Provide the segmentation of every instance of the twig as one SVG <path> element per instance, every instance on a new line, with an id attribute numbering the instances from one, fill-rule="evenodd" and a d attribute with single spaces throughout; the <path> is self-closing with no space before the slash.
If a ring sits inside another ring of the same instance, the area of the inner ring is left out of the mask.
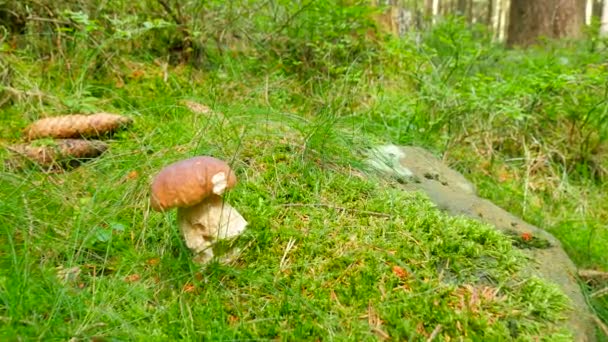
<path id="1" fill-rule="evenodd" d="M 390 336 L 388 334 L 378 327 L 372 327 L 372 329 L 371 330 L 378 335 L 378 337 L 382 339 L 382 340 L 386 340 L 390 339 Z"/>
<path id="2" fill-rule="evenodd" d="M 21 96 L 32 97 L 42 98 L 43 97 L 48 97 L 50 96 L 40 91 L 32 91 L 20 90 L 9 86 L 5 86 L 1 88 L 0 89 L 5 91 L 9 93 L 14 96 L 21 98 Z"/>
<path id="3" fill-rule="evenodd" d="M 179 3 L 176 4 L 176 9 L 177 13 L 174 12 L 169 4 L 164 0 L 157 0 L 157 1 L 174 21 L 182 35 L 182 40 L 181 42 L 183 45 L 180 50 L 181 57 L 191 61 L 192 57 L 188 51 L 191 50 L 196 50 L 194 44 L 194 40 L 189 31 L 187 27 L 187 23 L 182 15 L 181 8 Z"/>
<path id="4" fill-rule="evenodd" d="M 157 0 L 158 2 L 163 8 L 171 17 L 178 26 L 182 26 L 183 25 L 182 18 L 175 14 L 171 8 L 171 7 L 166 1 L 162 0 Z"/>
<path id="5" fill-rule="evenodd" d="M 605 336 L 607 336 L 608 338 L 608 327 L 595 315 L 593 315 L 593 318 L 596 323 Z"/>
<path id="6" fill-rule="evenodd" d="M 301 7 L 295 12 L 287 18 L 284 23 L 273 32 L 264 39 L 263 43 L 265 43 L 269 41 L 269 40 L 273 38 L 273 36 L 279 33 L 285 29 L 291 22 L 294 19 L 315 2 L 315 0 L 312 0 L 305 4 Z"/>
<path id="7" fill-rule="evenodd" d="M 578 271 L 579 278 L 580 277 L 586 280 L 595 279 L 601 279 L 608 280 L 608 272 L 605 272 L 593 270 L 582 270 Z"/>
<path id="8" fill-rule="evenodd" d="M 608 294 L 608 287 L 607 287 L 600 290 L 594 292 L 589 296 L 593 298 L 596 297 L 601 297 Z"/>
<path id="9" fill-rule="evenodd" d="M 427 340 L 427 342 L 430 342 L 434 340 L 440 332 L 442 328 L 441 324 L 438 324 L 434 329 L 431 334 Z"/>
<path id="10" fill-rule="evenodd" d="M 32 16 L 29 16 L 25 18 L 25 20 L 30 21 L 48 22 L 51 23 L 62 25 L 67 25 L 71 24 L 71 22 L 63 20 L 48 18 Z"/>
<path id="11" fill-rule="evenodd" d="M 281 260 L 280 263 L 280 269 L 284 271 L 285 265 L 286 267 L 285 262 L 288 254 L 295 244 L 295 239 L 291 238 L 288 242 Z"/>
<path id="12" fill-rule="evenodd" d="M 372 216 L 385 217 L 391 217 L 391 215 L 384 213 L 377 212 L 364 210 L 353 209 L 341 207 L 333 206 L 325 204 L 315 203 L 311 204 L 299 203 L 287 203 L 280 206 L 289 207 L 321 207 L 333 209 L 339 211 L 347 212 L 347 211 L 360 213 L 365 214 Z"/>

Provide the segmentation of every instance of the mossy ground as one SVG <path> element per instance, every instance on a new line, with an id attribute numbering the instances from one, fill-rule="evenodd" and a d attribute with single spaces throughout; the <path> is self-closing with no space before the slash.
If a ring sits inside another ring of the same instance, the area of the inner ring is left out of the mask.
<path id="1" fill-rule="evenodd" d="M 88 95 L 76 95 L 70 82 L 45 83 L 49 75 L 39 79 L 46 92 L 63 104 L 23 102 L 2 113 L 0 132 L 6 144 L 20 139 L 19 130 L 43 111 L 104 110 L 134 117 L 134 126 L 112 137 L 107 153 L 67 173 L 48 173 L 35 169 L 0 172 L 0 263 L 0 336 L 5 340 L 87 340 L 264 339 L 299 340 L 425 340 L 434 335 L 437 339 L 494 340 L 569 340 L 561 319 L 568 302 L 555 286 L 523 274 L 527 261 L 513 247 L 509 238 L 478 222 L 445 216 L 420 194 L 401 192 L 388 181 L 361 172 L 361 150 L 373 144 L 373 139 L 328 114 L 299 111 L 285 101 L 284 80 L 247 80 L 203 78 L 178 69 L 168 69 L 168 77 L 153 66 L 125 84 L 77 83 Z M 231 264 L 212 263 L 203 268 L 191 262 L 192 255 L 181 240 L 173 212 L 162 214 L 149 210 L 149 180 L 165 164 L 196 155 L 211 155 L 229 161 L 236 171 L 240 184 L 225 197 L 250 223 L 248 231 L 235 242 L 242 252 Z M 212 113 L 195 113 L 182 104 L 184 99 L 198 101 L 214 109 Z M 300 108 L 319 108 L 313 98 Z"/>

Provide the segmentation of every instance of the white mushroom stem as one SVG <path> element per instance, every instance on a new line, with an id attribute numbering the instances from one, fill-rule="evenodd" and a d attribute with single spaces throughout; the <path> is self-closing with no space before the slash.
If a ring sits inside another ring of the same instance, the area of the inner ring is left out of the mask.
<path id="1" fill-rule="evenodd" d="M 248 224 L 238 211 L 228 204 L 224 202 L 220 196 L 212 195 L 200 203 L 194 206 L 185 208 L 179 208 L 177 212 L 177 217 L 179 226 L 185 239 L 186 245 L 194 252 L 196 256 L 194 260 L 200 263 L 205 263 L 213 258 L 213 251 L 212 246 L 217 240 L 233 238 L 241 234 L 245 229 Z"/>

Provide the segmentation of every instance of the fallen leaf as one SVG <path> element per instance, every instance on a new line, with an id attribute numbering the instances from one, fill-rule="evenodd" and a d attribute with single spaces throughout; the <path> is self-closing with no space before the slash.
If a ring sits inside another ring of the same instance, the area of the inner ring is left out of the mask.
<path id="1" fill-rule="evenodd" d="M 395 290 L 397 289 L 401 289 L 406 292 L 410 292 L 411 290 L 411 289 L 410 285 L 406 284 L 403 284 L 403 285 L 396 287 Z"/>
<path id="2" fill-rule="evenodd" d="M 504 300 L 504 297 L 498 295 L 498 290 L 499 289 L 487 286 L 474 286 L 469 284 L 465 284 L 454 291 L 453 295 L 457 298 L 456 307 L 459 311 L 466 310 L 470 312 L 475 313 L 482 311 L 485 306 L 494 303 L 499 302 Z"/>
<path id="3" fill-rule="evenodd" d="M 197 114 L 208 114 L 212 112 L 212 109 L 209 107 L 200 103 L 193 101 L 186 100 L 182 102 L 188 109 Z"/>
<path id="4" fill-rule="evenodd" d="M 233 315 L 229 315 L 228 318 L 228 320 L 231 325 L 234 324 L 238 323 L 239 319 L 238 317 Z"/>
<path id="5" fill-rule="evenodd" d="M 117 89 L 123 88 L 125 84 L 123 79 L 122 78 L 118 78 L 115 83 L 115 88 L 119 88 Z"/>
<path id="6" fill-rule="evenodd" d="M 138 274 L 133 274 L 125 277 L 125 281 L 129 283 L 134 282 L 135 282 L 141 279 L 140 275 Z"/>
<path id="7" fill-rule="evenodd" d="M 423 323 L 421 322 L 419 322 L 416 327 L 416 332 L 421 335 L 428 336 L 428 333 L 426 332 L 426 328 L 425 328 Z"/>
<path id="8" fill-rule="evenodd" d="M 192 284 L 188 283 L 184 285 L 183 290 L 185 292 L 193 292 L 195 290 L 195 286 Z"/>
<path id="9" fill-rule="evenodd" d="M 135 170 L 133 170 L 129 172 L 127 176 L 128 179 L 136 179 L 139 175 L 139 173 Z"/>
<path id="10" fill-rule="evenodd" d="M 480 171 L 482 171 L 485 175 L 489 175 L 490 174 L 491 164 L 489 161 L 485 160 L 479 166 Z"/>
<path id="11" fill-rule="evenodd" d="M 375 327 L 378 328 L 382 325 L 383 321 L 374 309 L 372 305 L 371 300 L 368 304 L 368 314 L 367 312 L 368 323 L 371 327 Z"/>
<path id="12" fill-rule="evenodd" d="M 395 265 L 392 267 L 392 271 L 398 278 L 403 279 L 407 278 L 408 276 L 408 275 L 407 271 L 402 268 L 402 267 Z"/>
<path id="13" fill-rule="evenodd" d="M 155 266 L 159 264 L 160 263 L 160 259 L 158 258 L 152 258 L 147 260 L 146 259 L 146 264 L 151 266 Z"/>
<path id="14" fill-rule="evenodd" d="M 330 293 L 330 299 L 335 302 L 338 306 L 342 307 L 342 305 L 334 290 L 332 289 Z"/>
<path id="15" fill-rule="evenodd" d="M 145 75 L 145 71 L 141 70 L 134 70 L 130 75 L 131 78 L 135 78 L 136 79 L 140 78 Z"/>
<path id="16" fill-rule="evenodd" d="M 60 280 L 65 282 L 70 281 L 75 281 L 79 279 L 79 276 L 81 272 L 81 270 L 79 266 L 68 268 L 67 269 L 62 266 L 59 266 L 55 269 L 57 269 L 57 276 Z"/>
<path id="17" fill-rule="evenodd" d="M 512 179 L 512 177 L 507 170 L 503 169 L 499 171 L 498 177 L 498 181 L 501 183 L 503 183 Z"/>

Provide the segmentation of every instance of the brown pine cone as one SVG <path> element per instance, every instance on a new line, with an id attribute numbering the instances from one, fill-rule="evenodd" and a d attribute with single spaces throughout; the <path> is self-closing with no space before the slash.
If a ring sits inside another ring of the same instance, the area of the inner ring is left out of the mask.
<path id="1" fill-rule="evenodd" d="M 7 149 L 13 153 L 25 159 L 38 164 L 43 167 L 47 167 L 58 166 L 63 167 L 69 165 L 73 166 L 79 163 L 84 159 L 91 159 L 99 156 L 108 149 L 108 145 L 102 141 L 73 139 L 57 139 L 43 144 L 38 142 L 27 144 L 21 144 L 10 146 Z"/>
<path id="2" fill-rule="evenodd" d="M 76 114 L 45 118 L 38 120 L 26 127 L 24 131 L 27 140 L 43 138 L 97 138 L 107 134 L 113 133 L 119 129 L 132 123 L 133 119 L 119 115 L 107 113 L 99 113 L 90 115 Z"/>

